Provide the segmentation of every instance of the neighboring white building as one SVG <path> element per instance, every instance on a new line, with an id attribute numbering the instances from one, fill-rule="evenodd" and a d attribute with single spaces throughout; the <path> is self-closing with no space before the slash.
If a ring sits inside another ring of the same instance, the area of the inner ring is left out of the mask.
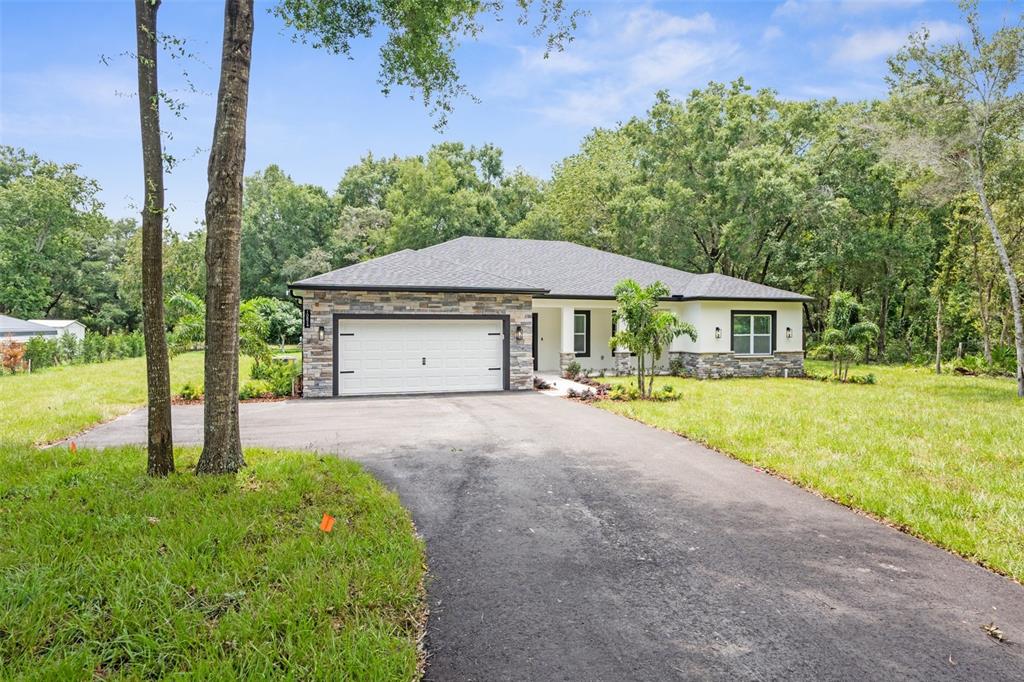
<path id="1" fill-rule="evenodd" d="M 0 314 L 0 341 L 9 340 L 24 342 L 36 336 L 43 336 L 49 338 L 57 338 L 59 334 L 58 330 L 48 326 Z"/>
<path id="2" fill-rule="evenodd" d="M 35 324 L 42 325 L 57 330 L 57 335 L 70 334 L 80 341 L 84 339 L 86 328 L 82 323 L 76 320 L 60 320 L 38 319 L 28 321 Z"/>

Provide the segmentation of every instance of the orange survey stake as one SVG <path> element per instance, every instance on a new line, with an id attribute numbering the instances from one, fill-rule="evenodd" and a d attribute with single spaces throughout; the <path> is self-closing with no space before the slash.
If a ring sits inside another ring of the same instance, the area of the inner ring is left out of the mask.
<path id="1" fill-rule="evenodd" d="M 320 529 L 324 532 L 331 532 L 335 523 L 335 518 L 325 513 L 320 524 Z"/>
<path id="2" fill-rule="evenodd" d="M 75 441 L 71 441 L 70 446 L 69 444 L 69 449 L 72 454 L 77 453 L 77 445 Z"/>

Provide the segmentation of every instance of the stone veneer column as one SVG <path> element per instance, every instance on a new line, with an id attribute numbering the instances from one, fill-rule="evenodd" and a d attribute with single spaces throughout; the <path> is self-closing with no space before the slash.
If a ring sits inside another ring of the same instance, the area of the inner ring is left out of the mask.
<path id="1" fill-rule="evenodd" d="M 613 352 L 614 364 L 614 370 L 617 375 L 622 376 L 632 375 L 633 371 L 630 352 L 617 350 Z"/>
<path id="2" fill-rule="evenodd" d="M 565 372 L 566 372 L 569 365 L 576 360 L 575 352 L 571 352 L 567 353 L 563 352 L 559 354 L 560 366 L 560 374 L 564 376 Z"/>

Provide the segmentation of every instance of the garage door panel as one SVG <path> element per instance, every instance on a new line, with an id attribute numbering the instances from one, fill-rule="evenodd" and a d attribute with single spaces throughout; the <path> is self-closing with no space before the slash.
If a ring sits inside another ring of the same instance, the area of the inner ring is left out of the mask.
<path id="1" fill-rule="evenodd" d="M 501 321 L 484 319 L 340 319 L 338 327 L 338 395 L 386 394 L 486 390 L 502 390 L 504 386 L 504 344 Z"/>

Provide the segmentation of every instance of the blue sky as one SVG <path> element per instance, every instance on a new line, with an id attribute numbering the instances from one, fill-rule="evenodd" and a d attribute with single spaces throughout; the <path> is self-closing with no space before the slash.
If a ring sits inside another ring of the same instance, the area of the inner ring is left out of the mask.
<path id="1" fill-rule="evenodd" d="M 741 75 L 755 87 L 772 87 L 788 98 L 834 97 L 855 99 L 884 95 L 885 57 L 900 46 L 908 32 L 926 23 L 937 39 L 956 36 L 959 16 L 952 2 L 835 0 L 768 2 L 565 2 L 588 11 L 567 51 L 543 60 L 541 42 L 508 15 L 503 22 L 488 21 L 483 34 L 458 50 L 465 83 L 480 102 L 462 99 L 441 134 L 422 105 L 401 91 L 384 98 L 377 84 L 376 43 L 359 43 L 351 61 L 293 43 L 266 3 L 257 3 L 248 136 L 247 173 L 276 162 L 299 182 L 314 182 L 333 189 L 345 169 L 370 150 L 376 155 L 421 153 L 437 141 L 492 142 L 504 148 L 506 164 L 548 178 L 552 164 L 577 150 L 580 139 L 595 126 L 607 126 L 644 112 L 662 87 L 679 97 L 711 80 L 731 80 Z M 99 181 L 108 215 L 137 215 L 141 166 L 133 61 L 117 54 L 134 46 L 133 2 L 65 2 L 0 0 L 0 142 L 25 148 L 49 159 L 80 164 L 83 173 Z M 173 137 L 168 151 L 186 158 L 168 178 L 168 202 L 176 207 L 170 221 L 180 231 L 191 230 L 202 215 L 206 189 L 205 165 L 212 129 L 221 33 L 222 2 L 193 0 L 165 0 L 160 11 L 160 30 L 186 38 L 204 63 L 188 66 L 202 93 L 179 93 L 188 106 L 185 119 L 163 118 Z M 180 89 L 179 67 L 165 58 L 162 64 L 162 86 Z M 1002 3 L 982 6 L 990 20 L 1016 8 Z M 99 55 L 113 57 L 106 66 Z"/>

